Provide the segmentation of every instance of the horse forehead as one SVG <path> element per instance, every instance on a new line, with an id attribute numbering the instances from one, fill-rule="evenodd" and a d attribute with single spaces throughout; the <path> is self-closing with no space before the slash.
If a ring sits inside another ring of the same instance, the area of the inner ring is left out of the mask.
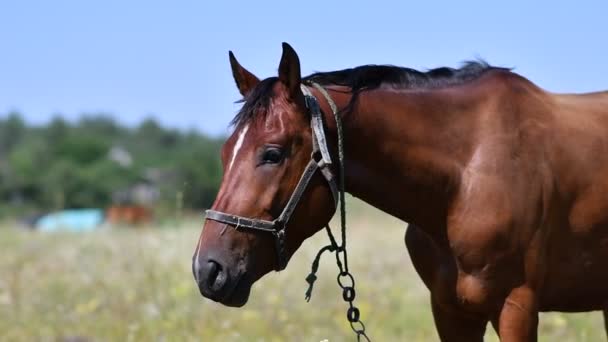
<path id="1" fill-rule="evenodd" d="M 248 149 L 256 146 L 256 142 L 264 141 L 264 137 L 270 135 L 285 135 L 294 134 L 300 131 L 306 122 L 298 119 L 299 114 L 295 106 L 282 96 L 279 96 L 272 99 L 271 103 L 267 111 L 266 115 L 260 115 L 249 122 L 239 125 L 225 142 L 223 151 L 229 163 L 232 161 L 232 157 L 239 153 L 242 150 Z"/>
<path id="2" fill-rule="evenodd" d="M 303 118 L 296 105 L 282 96 L 278 96 L 273 99 L 267 114 L 264 119 L 263 130 L 266 132 L 276 132 L 291 133 L 301 130 L 300 126 L 306 123 L 301 119 Z"/>
<path id="3" fill-rule="evenodd" d="M 276 106 L 265 118 L 263 127 L 265 132 L 284 132 L 288 129 L 290 124 L 292 120 L 289 119 L 288 109 L 282 106 Z"/>

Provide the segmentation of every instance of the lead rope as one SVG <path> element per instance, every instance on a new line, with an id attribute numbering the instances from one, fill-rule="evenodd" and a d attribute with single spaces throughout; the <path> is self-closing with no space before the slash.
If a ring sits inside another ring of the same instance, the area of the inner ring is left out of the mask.
<path id="1" fill-rule="evenodd" d="M 310 301 L 312 294 L 313 285 L 317 278 L 316 274 L 322 254 L 327 251 L 334 252 L 336 257 L 336 261 L 339 271 L 337 278 L 337 282 L 342 290 L 343 300 L 348 303 L 348 307 L 346 315 L 352 329 L 355 333 L 358 341 L 364 340 L 372 342 L 365 332 L 365 326 L 360 319 L 360 311 L 354 304 L 356 294 L 355 289 L 355 281 L 353 275 L 349 272 L 346 239 L 346 211 L 344 177 L 344 148 L 342 122 L 335 104 L 325 89 L 317 83 L 311 82 L 309 84 L 323 94 L 330 106 L 336 123 L 338 139 L 339 165 L 339 195 L 341 223 L 341 245 L 338 245 L 328 224 L 325 228 L 330 240 L 330 244 L 322 248 L 317 254 L 311 266 L 311 273 L 306 277 L 309 287 L 305 295 L 306 300 Z"/>

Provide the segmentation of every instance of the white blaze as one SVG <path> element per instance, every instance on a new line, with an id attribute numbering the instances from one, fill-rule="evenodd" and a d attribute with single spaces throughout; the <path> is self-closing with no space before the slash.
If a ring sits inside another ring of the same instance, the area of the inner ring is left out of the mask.
<path id="1" fill-rule="evenodd" d="M 230 170 L 234 162 L 238 152 L 242 146 L 245 136 L 246 133 L 248 129 L 248 125 L 246 125 L 241 131 L 233 148 L 232 158 L 231 159 L 227 172 Z"/>
<path id="2" fill-rule="evenodd" d="M 230 170 L 243 143 L 246 133 L 248 129 L 248 125 L 246 125 L 239 133 L 237 140 L 233 148 L 232 156 L 227 170 L 225 171 L 227 172 Z M 201 267 L 199 258 L 200 256 L 200 242 L 201 244 L 200 237 L 195 251 L 194 262 L 194 275 L 198 283 L 200 280 L 198 279 L 199 275 L 199 271 Z"/>

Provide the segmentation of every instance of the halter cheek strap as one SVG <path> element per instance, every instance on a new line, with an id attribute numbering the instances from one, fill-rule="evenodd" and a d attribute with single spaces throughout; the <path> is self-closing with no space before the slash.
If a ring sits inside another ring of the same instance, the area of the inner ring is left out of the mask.
<path id="1" fill-rule="evenodd" d="M 306 86 L 300 85 L 305 98 L 306 105 L 311 116 L 312 144 L 312 152 L 311 159 L 305 168 L 292 194 L 280 215 L 272 221 L 254 218 L 249 218 L 213 210 L 206 210 L 206 219 L 224 223 L 232 226 L 236 229 L 248 229 L 272 233 L 275 238 L 275 245 L 277 253 L 277 270 L 283 270 L 288 262 L 288 258 L 285 248 L 286 227 L 291 217 L 315 173 L 319 170 L 327 182 L 334 200 L 334 208 L 337 208 L 338 200 L 338 187 L 333 173 L 331 169 L 332 162 L 327 145 L 327 140 L 324 132 L 322 114 L 318 101 Z M 327 92 L 322 92 L 331 107 L 335 109 L 335 104 Z"/>

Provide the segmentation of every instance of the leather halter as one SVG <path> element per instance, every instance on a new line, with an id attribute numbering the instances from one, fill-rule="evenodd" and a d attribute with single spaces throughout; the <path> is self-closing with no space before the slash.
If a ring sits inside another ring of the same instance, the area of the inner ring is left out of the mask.
<path id="1" fill-rule="evenodd" d="M 255 218 L 250 218 L 213 210 L 206 210 L 206 219 L 212 220 L 233 226 L 238 230 L 242 228 L 270 233 L 274 234 L 277 257 L 277 271 L 283 270 L 286 266 L 288 259 L 285 249 L 285 240 L 287 223 L 295 210 L 314 174 L 318 169 L 327 181 L 333 197 L 335 208 L 337 208 L 338 200 L 338 187 L 334 175 L 331 170 L 332 162 L 327 145 L 327 140 L 324 131 L 322 113 L 318 101 L 306 86 L 301 85 L 307 107 L 311 116 L 312 142 L 312 151 L 311 158 L 284 209 L 278 217 L 271 221 Z M 335 107 L 335 103 L 324 90 L 322 93 L 332 108 Z"/>

